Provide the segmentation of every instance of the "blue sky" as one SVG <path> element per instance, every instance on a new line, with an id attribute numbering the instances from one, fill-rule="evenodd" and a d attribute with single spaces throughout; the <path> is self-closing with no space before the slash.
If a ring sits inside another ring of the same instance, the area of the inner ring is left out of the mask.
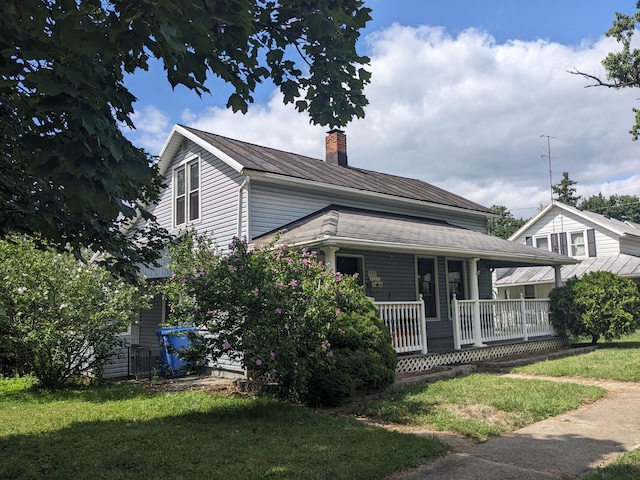
<path id="1" fill-rule="evenodd" d="M 636 0 L 481 0 L 460 0 L 453 2 L 438 0 L 367 0 L 373 18 L 362 35 L 359 51 L 371 57 L 372 82 L 365 92 L 370 100 L 365 119 L 346 125 L 350 165 L 418 178 L 487 205 L 504 204 L 517 216 L 528 217 L 549 200 L 549 168 L 544 135 L 551 135 L 552 180 L 557 183 L 565 170 L 578 182 L 578 194 L 586 197 L 598 193 L 640 195 L 640 164 L 637 160 L 640 144 L 632 142 L 628 132 L 633 120 L 632 106 L 638 106 L 639 92 L 586 88 L 584 80 L 566 72 L 574 68 L 593 74 L 603 74 L 599 61 L 617 45 L 603 36 L 617 12 L 634 13 Z M 136 96 L 136 131 L 127 134 L 135 144 L 157 154 L 173 124 L 181 123 L 242 140 L 323 158 L 325 128 L 309 125 L 308 118 L 283 105 L 277 92 L 268 84 L 261 87 L 248 115 L 234 114 L 224 109 L 229 89 L 215 81 L 210 84 L 214 94 L 200 97 L 181 86 L 172 91 L 160 68 L 155 66 L 128 79 L 127 85 Z"/>

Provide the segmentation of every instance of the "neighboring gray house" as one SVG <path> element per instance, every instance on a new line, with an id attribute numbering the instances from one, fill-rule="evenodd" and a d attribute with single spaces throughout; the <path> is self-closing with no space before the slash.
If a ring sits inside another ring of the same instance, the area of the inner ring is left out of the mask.
<path id="1" fill-rule="evenodd" d="M 580 277 L 586 273 L 594 271 L 609 271 L 633 280 L 636 284 L 640 286 L 640 225 L 621 221 L 554 201 L 543 209 L 512 235 L 509 240 L 522 244 L 531 245 L 545 251 L 552 251 L 575 258 L 579 263 L 562 266 L 561 277 L 563 282 L 575 276 Z M 527 298 L 548 298 L 549 293 L 555 285 L 554 271 L 549 267 L 538 266 L 501 269 L 497 270 L 494 285 L 498 298 L 517 298 L 523 295 Z"/>
<path id="2" fill-rule="evenodd" d="M 490 209 L 422 181 L 353 167 L 348 164 L 345 134 L 333 129 L 326 138 L 326 158 L 321 160 L 235 140 L 176 124 L 160 153 L 159 168 L 168 185 L 157 204 L 151 210 L 160 224 L 176 234 L 188 229 L 213 235 L 218 245 L 225 246 L 234 236 L 258 243 L 267 241 L 270 235 L 286 226 L 288 232 L 282 240 L 313 247 L 332 268 L 343 273 L 359 273 L 366 294 L 372 298 L 393 334 L 395 347 L 399 354 L 423 354 L 435 348 L 448 351 L 493 340 L 498 327 L 489 329 L 492 320 L 479 302 L 492 301 L 492 271 L 499 267 L 548 266 L 559 271 L 561 265 L 573 262 L 568 257 L 487 235 L 487 219 L 495 215 Z M 167 318 L 165 301 L 157 297 L 152 311 L 142 312 L 139 322 L 131 328 L 132 343 L 157 351 L 156 327 Z M 171 274 L 167 268 L 143 270 L 148 278 L 163 278 Z M 540 329 L 541 336 L 550 332 Z"/>

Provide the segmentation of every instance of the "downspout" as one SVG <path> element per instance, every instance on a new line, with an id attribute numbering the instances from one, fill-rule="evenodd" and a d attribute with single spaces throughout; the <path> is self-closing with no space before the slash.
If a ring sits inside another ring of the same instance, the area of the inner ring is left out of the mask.
<path id="1" fill-rule="evenodd" d="M 240 241 L 242 238 L 242 226 L 243 204 L 243 192 L 248 186 L 250 182 L 250 177 L 246 176 L 242 184 L 240 185 L 238 193 L 238 206 L 237 229 L 237 237 Z M 247 230 L 247 235 L 249 233 Z M 247 241 L 249 240 L 247 237 Z"/>

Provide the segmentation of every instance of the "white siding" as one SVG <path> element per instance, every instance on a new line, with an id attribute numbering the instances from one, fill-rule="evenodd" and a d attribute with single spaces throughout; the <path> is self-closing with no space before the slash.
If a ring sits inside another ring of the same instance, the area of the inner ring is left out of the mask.
<path id="1" fill-rule="evenodd" d="M 195 155 L 200 157 L 200 175 L 201 179 L 200 200 L 200 220 L 190 225 L 186 229 L 209 235 L 214 239 L 217 245 L 224 249 L 238 232 L 237 224 L 238 214 L 238 202 L 240 187 L 245 178 L 219 159 L 197 145 L 185 140 L 183 146 L 174 158 L 165 175 L 165 182 L 167 186 L 161 195 L 158 203 L 149 210 L 156 216 L 158 223 L 175 235 L 180 234 L 186 227 L 174 228 L 173 221 L 173 201 L 171 184 L 174 168 L 186 159 L 191 158 Z M 168 271 L 165 267 L 144 269 L 144 274 L 151 278 L 158 278 L 166 275 Z M 246 234 L 246 226 L 248 222 L 247 192 L 243 192 L 243 234 Z"/>
<path id="2" fill-rule="evenodd" d="M 357 208 L 368 209 L 446 221 L 454 225 L 486 233 L 486 219 L 455 212 L 445 212 L 424 207 L 410 206 L 403 206 L 379 200 L 365 200 L 361 198 L 355 198 L 351 195 L 331 194 L 321 192 L 252 181 L 251 188 L 251 239 L 278 228 L 332 204 Z"/>
<path id="3" fill-rule="evenodd" d="M 596 252 L 597 256 L 616 256 L 620 251 L 618 236 L 574 214 L 554 208 L 549 211 L 515 239 L 516 242 L 525 243 L 526 237 L 536 237 L 546 235 L 553 233 L 567 233 L 585 231 L 589 229 L 595 229 L 596 245 Z M 568 254 L 570 254 L 570 245 Z"/>
<path id="4" fill-rule="evenodd" d="M 629 255 L 640 256 L 640 239 L 635 237 L 631 238 L 624 238 L 624 237 L 620 239 L 620 253 L 624 253 Z"/>

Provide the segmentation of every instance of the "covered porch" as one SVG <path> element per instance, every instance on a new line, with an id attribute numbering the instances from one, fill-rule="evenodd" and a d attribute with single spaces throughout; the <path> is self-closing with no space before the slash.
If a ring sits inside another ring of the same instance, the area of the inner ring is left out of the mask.
<path id="1" fill-rule="evenodd" d="M 487 349 L 495 344 L 533 342 L 548 338 L 554 334 L 548 318 L 549 301 L 524 299 L 498 300 L 494 298 L 492 276 L 495 268 L 542 265 L 552 267 L 556 273 L 556 281 L 561 284 L 560 266 L 577 262 L 566 256 L 490 236 L 477 230 L 454 225 L 445 220 L 414 217 L 333 205 L 286 226 L 286 233 L 278 240 L 294 246 L 316 250 L 323 261 L 338 273 L 358 275 L 365 293 L 374 303 L 380 316 L 390 330 L 394 347 L 400 358 L 426 357 L 438 353 Z M 273 234 L 268 234 L 254 243 L 270 242 Z"/>

